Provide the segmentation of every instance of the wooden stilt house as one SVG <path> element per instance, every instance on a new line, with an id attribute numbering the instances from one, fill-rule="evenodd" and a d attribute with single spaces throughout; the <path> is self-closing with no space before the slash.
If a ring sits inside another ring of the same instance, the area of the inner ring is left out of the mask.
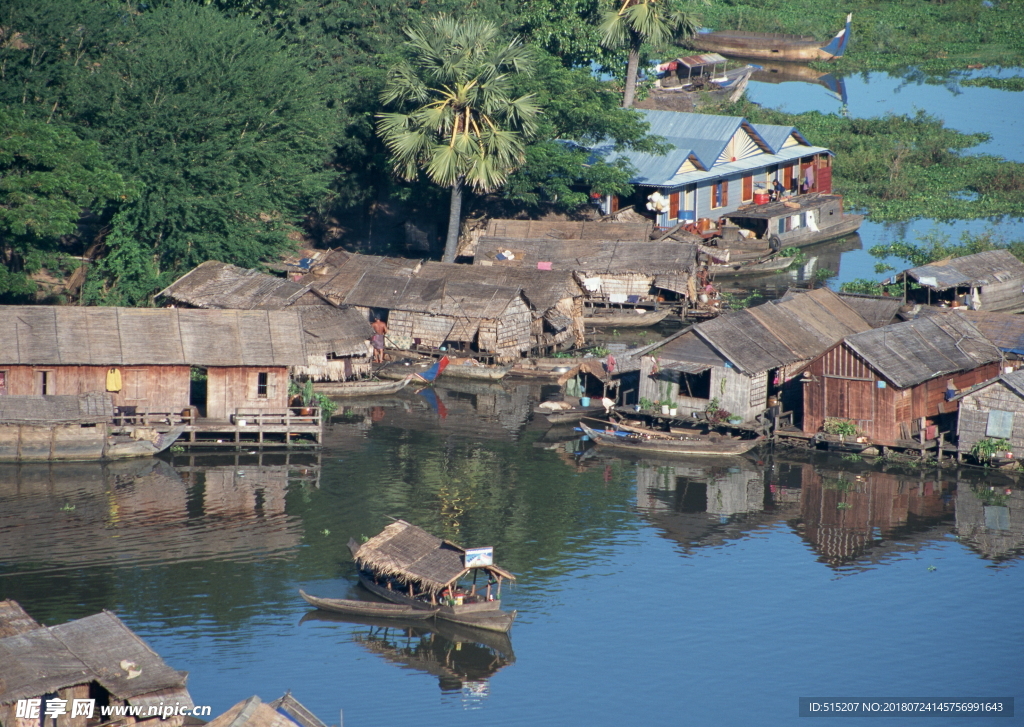
<path id="1" fill-rule="evenodd" d="M 642 351 L 639 397 L 655 403 L 668 401 L 686 415 L 719 408 L 748 422 L 766 410 L 770 396 L 780 401 L 783 412 L 802 409 L 800 387 L 793 377 L 811 360 L 845 336 L 870 330 L 870 326 L 861 316 L 834 292 L 824 288 L 806 292 L 792 292 L 777 301 L 724 315 L 693 326 Z"/>
<path id="2" fill-rule="evenodd" d="M 629 305 L 652 304 L 660 300 L 693 301 L 706 280 L 706 265 L 697 245 L 673 242 L 660 243 L 632 241 L 523 239 L 500 237 L 481 237 L 474 265 L 494 268 L 547 269 L 572 272 L 586 292 L 587 300 L 592 303 Z"/>
<path id="3" fill-rule="evenodd" d="M 369 374 L 372 370 L 370 340 L 372 330 L 366 312 L 337 308 L 312 286 L 217 261 L 206 261 L 154 296 L 181 306 L 206 309 L 273 310 L 292 309 L 300 315 L 307 357 L 305 365 L 292 367 L 291 374 L 320 381 L 341 381 Z"/>
<path id="4" fill-rule="evenodd" d="M 971 454 L 977 443 L 983 440 L 1005 440 L 1010 448 L 1009 452 L 1003 451 L 994 452 L 995 456 L 1002 459 L 1010 458 L 1017 460 L 1024 458 L 1024 369 L 1003 374 L 958 394 L 953 400 L 959 403 L 957 429 L 959 455 Z"/>
<path id="5" fill-rule="evenodd" d="M 180 727 L 185 719 L 179 714 L 162 715 L 160 710 L 153 712 L 149 708 L 177 704 L 190 710 L 194 706 L 186 687 L 187 674 L 171 668 L 115 615 L 107 611 L 53 627 L 42 627 L 32 619 L 13 601 L 1 601 L 0 609 L 0 722 L 7 727 L 37 727 L 44 723 L 44 709 L 60 712 L 53 721 L 56 727 L 83 727 L 116 720 L 101 715 L 98 705 L 142 707 L 142 716 L 123 715 L 116 718 L 117 724 Z M 79 715 L 74 712 L 75 700 L 85 700 Z M 21 703 L 22 713 L 18 714 L 19 700 L 35 700 Z M 87 712 L 89 700 L 93 700 L 91 712 Z"/>
<path id="6" fill-rule="evenodd" d="M 472 266 L 357 255 L 336 251 L 302 280 L 337 305 L 347 305 L 387 319 L 389 340 L 394 348 L 430 351 L 443 349 L 506 362 L 533 350 L 546 350 L 583 344 L 582 291 L 570 274 L 541 271 L 485 271 Z"/>
<path id="7" fill-rule="evenodd" d="M 950 307 L 962 306 L 972 310 L 1013 313 L 1024 311 L 1024 263 L 1007 250 L 993 250 L 949 259 L 906 270 L 896 276 L 894 280 L 904 282 L 906 286 L 905 297 L 909 303 Z M 917 290 L 909 286 L 916 284 Z"/>
<path id="8" fill-rule="evenodd" d="M 288 408 L 288 367 L 307 363 L 301 321 L 298 311 L 149 309 L 34 306 L 0 306 L 0 377 L 4 382 L 3 392 L 10 395 L 77 395 L 95 391 L 108 391 L 115 407 L 122 411 L 151 411 L 179 413 L 192 405 L 191 369 L 199 366 L 207 371 L 205 417 L 226 420 L 238 409 L 267 410 Z"/>
<path id="9" fill-rule="evenodd" d="M 994 377 L 1000 371 L 1001 353 L 975 327 L 959 316 L 929 316 L 851 335 L 819 356 L 806 367 L 801 379 L 804 392 L 803 431 L 810 435 L 822 429 L 828 420 L 851 421 L 858 433 L 877 445 L 907 446 L 935 439 L 940 432 L 953 432 L 958 404 L 946 392 L 964 389 Z"/>

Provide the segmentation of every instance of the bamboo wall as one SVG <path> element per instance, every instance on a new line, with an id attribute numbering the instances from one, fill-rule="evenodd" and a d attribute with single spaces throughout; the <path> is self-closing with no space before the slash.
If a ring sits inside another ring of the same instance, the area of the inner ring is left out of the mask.
<path id="1" fill-rule="evenodd" d="M 122 389 L 118 392 L 110 392 L 114 406 L 135 406 L 140 410 L 147 409 L 153 411 L 179 411 L 190 404 L 190 368 L 186 366 L 143 365 L 139 366 L 116 366 L 122 376 Z M 0 369 L 7 372 L 7 393 L 14 396 L 39 395 L 38 373 L 42 371 L 51 372 L 52 389 L 45 393 L 53 395 L 76 395 L 94 391 L 106 391 L 106 376 L 110 367 L 106 366 L 5 366 Z"/>
<path id="2" fill-rule="evenodd" d="M 803 431 L 809 435 L 820 431 L 826 418 L 833 417 L 852 421 L 864 436 L 879 444 L 895 445 L 898 439 L 906 439 L 914 422 L 922 417 L 931 418 L 957 410 L 957 403 L 944 400 L 948 380 L 959 390 L 987 380 L 999 373 L 999 362 L 992 362 L 971 371 L 936 377 L 913 387 L 898 389 L 879 375 L 862 359 L 843 343 L 828 350 L 806 368 L 813 378 L 804 385 L 804 408 Z M 885 387 L 879 388 L 880 381 Z"/>
<path id="3" fill-rule="evenodd" d="M 987 437 L 988 414 L 992 409 L 1014 413 L 1012 434 L 1010 440 L 1014 458 L 1019 459 L 1024 456 L 1024 399 L 1002 382 L 998 381 L 991 385 L 963 397 L 960 401 L 960 408 L 958 422 L 958 452 L 969 453 L 975 443 Z"/>
<path id="4" fill-rule="evenodd" d="M 288 386 L 289 380 L 287 367 L 212 367 L 207 369 L 207 417 L 211 419 L 226 420 L 239 408 L 252 409 L 283 410 L 289 405 Z M 266 372 L 268 376 L 267 396 L 263 398 L 258 396 L 257 385 L 259 372 Z"/>
<path id="5" fill-rule="evenodd" d="M 1010 280 L 994 283 L 981 287 L 978 296 L 980 303 L 975 307 L 979 310 L 990 312 L 1015 312 L 1024 309 L 1024 278 L 1019 277 Z"/>

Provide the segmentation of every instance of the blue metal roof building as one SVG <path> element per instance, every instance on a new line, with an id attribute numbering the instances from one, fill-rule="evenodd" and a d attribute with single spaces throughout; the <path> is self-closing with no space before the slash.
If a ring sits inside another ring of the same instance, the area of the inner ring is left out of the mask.
<path id="1" fill-rule="evenodd" d="M 637 170 L 632 181 L 642 196 L 661 194 L 649 200 L 657 210 L 659 226 L 668 227 L 677 221 L 720 217 L 752 202 L 755 187 L 768 188 L 777 179 L 790 191 L 831 192 L 831 153 L 828 149 L 810 144 L 795 127 L 751 123 L 744 118 L 657 110 L 638 110 L 650 124 L 650 135 L 663 137 L 672 148 L 664 155 L 617 149 L 610 145 L 593 148 L 594 155 L 608 162 L 625 159 Z M 616 211 L 619 200 L 608 198 L 605 212 Z M 810 184 L 806 191 L 801 187 L 805 178 Z"/>

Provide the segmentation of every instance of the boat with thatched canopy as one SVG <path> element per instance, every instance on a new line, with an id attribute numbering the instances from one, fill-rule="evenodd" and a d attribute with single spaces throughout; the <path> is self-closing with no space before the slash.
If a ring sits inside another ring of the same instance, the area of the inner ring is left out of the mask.
<path id="1" fill-rule="evenodd" d="M 513 575 L 493 564 L 493 550 L 489 548 L 464 549 L 448 541 L 438 538 L 403 520 L 396 520 L 376 536 L 361 544 L 350 539 L 349 548 L 359 569 L 360 583 L 371 592 L 389 601 L 422 610 L 430 610 L 436 618 L 493 631 L 507 632 L 511 627 L 517 613 L 501 611 L 501 585 L 504 579 L 515 580 Z M 472 575 L 472 585 L 464 586 L 459 583 Z M 486 578 L 486 583 L 477 585 L 481 571 Z"/>

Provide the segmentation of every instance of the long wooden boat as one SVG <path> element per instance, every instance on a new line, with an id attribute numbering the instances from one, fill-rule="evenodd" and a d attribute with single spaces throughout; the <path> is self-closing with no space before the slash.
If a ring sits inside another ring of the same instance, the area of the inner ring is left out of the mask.
<path id="1" fill-rule="evenodd" d="M 581 417 L 585 417 L 595 419 L 600 419 L 607 418 L 608 414 L 603 405 L 594 405 L 586 407 L 574 407 L 567 409 L 553 410 L 537 407 L 533 408 L 533 414 L 538 417 L 542 417 L 552 424 L 556 424 L 572 422 L 578 422 Z"/>
<path id="2" fill-rule="evenodd" d="M 825 46 L 811 36 L 731 30 L 723 31 L 702 31 L 686 41 L 687 45 L 698 50 L 720 53 L 729 56 L 767 60 L 790 61 L 828 60 L 843 56 L 851 36 L 852 12 L 847 17 L 845 26 Z"/>
<path id="3" fill-rule="evenodd" d="M 761 261 L 742 261 L 731 263 L 711 264 L 708 270 L 717 277 L 732 277 L 750 275 L 769 274 L 778 272 L 789 268 L 793 262 L 793 258 L 776 257 Z"/>
<path id="4" fill-rule="evenodd" d="M 505 366 L 497 366 L 465 362 L 447 366 L 440 374 L 440 378 L 456 378 L 491 381 L 501 380 L 512 368 L 512 363 Z"/>
<path id="5" fill-rule="evenodd" d="M 308 594 L 300 589 L 299 593 L 302 598 L 313 607 L 330 612 L 353 616 L 423 620 L 432 618 L 436 609 L 426 609 L 393 603 L 383 603 L 357 600 L 315 597 Z"/>
<path id="6" fill-rule="evenodd" d="M 411 376 L 413 381 L 425 383 L 433 383 L 449 364 L 449 356 L 443 356 L 439 359 L 421 359 L 417 361 L 401 361 L 390 363 L 375 371 L 377 377 L 392 380 L 403 380 Z"/>
<path id="7" fill-rule="evenodd" d="M 504 579 L 515 580 L 512 574 L 493 564 L 490 548 L 466 550 L 450 542 L 439 539 L 403 520 L 396 520 L 376 536 L 361 544 L 350 539 L 349 548 L 358 567 L 360 584 L 372 593 L 388 601 L 421 610 L 430 610 L 435 618 L 496 632 L 508 632 L 517 616 L 515 611 L 501 611 L 501 584 Z M 481 572 L 486 576 L 486 584 L 478 593 L 475 578 Z M 472 574 L 475 580 L 471 587 L 464 587 L 458 582 Z M 492 592 L 492 583 L 497 584 L 497 592 Z"/>
<path id="8" fill-rule="evenodd" d="M 349 397 L 375 395 L 386 395 L 395 393 L 405 387 L 412 379 L 412 375 L 408 375 L 400 380 L 374 381 L 373 380 L 340 382 L 320 382 L 314 384 L 314 391 L 333 397 Z"/>
<path id="9" fill-rule="evenodd" d="M 742 455 L 762 443 L 763 437 L 752 439 L 740 439 L 714 434 L 673 435 L 651 431 L 641 434 L 637 427 L 629 431 L 620 430 L 615 433 L 607 433 L 592 429 L 581 422 L 580 427 L 597 445 L 637 452 L 682 455 Z"/>
<path id="10" fill-rule="evenodd" d="M 635 328 L 652 326 L 664 320 L 672 312 L 666 307 L 659 310 L 651 310 L 640 308 L 624 308 L 620 309 L 614 308 L 590 308 L 585 310 L 583 319 L 585 326 L 624 328 Z"/>

